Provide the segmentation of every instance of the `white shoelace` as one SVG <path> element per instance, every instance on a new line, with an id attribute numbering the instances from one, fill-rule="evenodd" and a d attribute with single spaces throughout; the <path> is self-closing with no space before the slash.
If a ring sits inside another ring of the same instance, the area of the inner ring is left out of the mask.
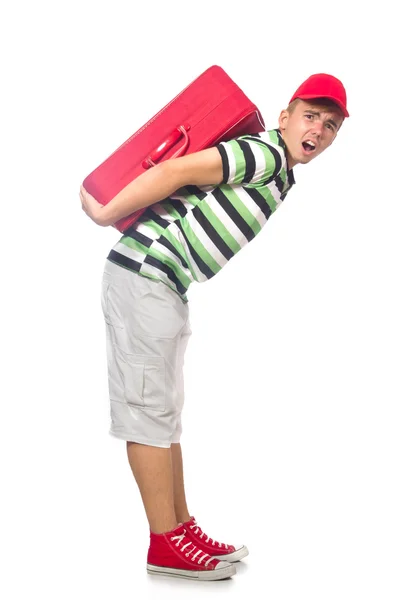
<path id="1" fill-rule="evenodd" d="M 217 544 L 219 548 L 225 547 L 225 549 L 228 549 L 228 545 L 224 543 L 217 542 L 208 536 L 205 536 L 208 538 L 204 541 L 207 543 L 212 543 L 213 547 Z M 206 535 L 196 523 L 190 526 L 191 529 L 195 529 L 194 533 L 197 534 L 198 532 L 202 532 L 201 533 L 198 537 L 202 538 Z"/>
<path id="2" fill-rule="evenodd" d="M 205 567 L 214 559 L 206 553 L 201 550 L 197 549 L 197 547 L 192 544 L 193 543 L 189 541 L 183 545 L 180 549 L 182 553 L 185 553 L 185 556 L 189 558 L 193 551 L 198 550 L 191 559 L 193 563 L 197 557 L 201 554 L 203 554 L 196 563 L 201 564 L 205 559 L 205 557 L 209 557 L 205 563 Z M 171 537 L 171 541 L 178 540 L 175 545 L 179 548 L 180 544 L 184 539 L 186 537 L 184 533 L 182 535 L 176 536 Z M 192 546 L 186 554 L 184 550 L 190 546 Z"/>

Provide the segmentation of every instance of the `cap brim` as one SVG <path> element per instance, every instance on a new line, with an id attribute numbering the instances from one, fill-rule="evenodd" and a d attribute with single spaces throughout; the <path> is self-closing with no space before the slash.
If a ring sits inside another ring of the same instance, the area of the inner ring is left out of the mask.
<path id="1" fill-rule="evenodd" d="M 345 106 L 337 99 L 331 96 L 322 94 L 318 94 L 320 95 L 302 95 L 296 96 L 299 98 L 303 100 L 309 100 L 319 98 L 326 98 L 333 101 L 341 110 L 343 114 L 346 118 L 350 116 Z"/>

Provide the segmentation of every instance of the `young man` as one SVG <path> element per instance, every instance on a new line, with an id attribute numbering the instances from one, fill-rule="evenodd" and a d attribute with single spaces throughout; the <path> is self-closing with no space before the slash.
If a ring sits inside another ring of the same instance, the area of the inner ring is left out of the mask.
<path id="1" fill-rule="evenodd" d="M 310 162 L 333 143 L 345 117 L 348 117 L 345 88 L 339 80 L 329 74 L 315 74 L 303 82 L 279 117 L 279 128 L 256 135 L 248 135 L 190 155 L 161 163 L 131 182 L 105 206 L 101 205 L 81 187 L 80 196 L 83 210 L 99 225 L 107 226 L 143 207 L 149 207 L 110 251 L 104 272 L 102 302 L 106 322 L 111 424 L 110 433 L 126 442 L 129 462 L 140 491 L 150 527 L 150 544 L 147 563 L 148 572 L 207 580 L 228 578 L 236 573 L 234 563 L 248 555 L 248 549 L 216 542 L 204 534 L 188 510 L 185 496 L 181 447 L 181 414 L 184 400 L 183 383 L 183 358 L 190 333 L 187 291 L 191 282 L 209 280 L 244 246 L 255 237 L 282 202 L 294 183 L 293 166 Z"/>

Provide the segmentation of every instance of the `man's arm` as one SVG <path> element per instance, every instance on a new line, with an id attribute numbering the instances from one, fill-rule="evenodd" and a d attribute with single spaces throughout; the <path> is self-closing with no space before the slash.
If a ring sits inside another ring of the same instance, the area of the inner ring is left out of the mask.
<path id="1" fill-rule="evenodd" d="M 187 185 L 217 185 L 221 183 L 223 178 L 222 160 L 219 151 L 213 147 L 182 157 L 165 161 L 143 173 L 122 190 L 106 205 L 101 208 L 99 224 L 105 226 L 110 225 L 140 209 L 155 203 L 165 198 L 180 188 Z"/>

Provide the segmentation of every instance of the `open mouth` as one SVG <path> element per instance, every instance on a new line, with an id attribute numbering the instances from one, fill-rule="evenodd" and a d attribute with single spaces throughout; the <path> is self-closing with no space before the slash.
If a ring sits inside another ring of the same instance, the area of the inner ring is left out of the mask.
<path id="1" fill-rule="evenodd" d="M 314 145 L 309 142 L 303 142 L 302 144 L 303 150 L 304 148 L 305 153 L 310 154 L 314 152 L 316 148 Z"/>

